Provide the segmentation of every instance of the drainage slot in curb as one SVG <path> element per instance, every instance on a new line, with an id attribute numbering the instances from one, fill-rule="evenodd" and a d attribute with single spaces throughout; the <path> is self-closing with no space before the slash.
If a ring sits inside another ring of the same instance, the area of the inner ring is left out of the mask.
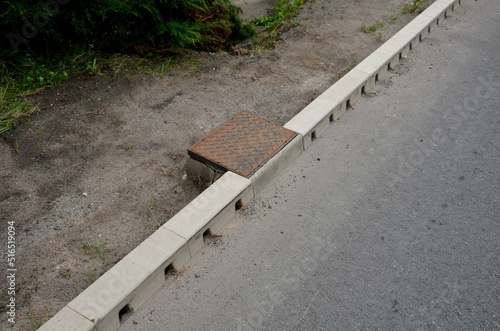
<path id="1" fill-rule="evenodd" d="M 454 3 L 451 8 L 452 11 L 454 11 Z"/>
<path id="2" fill-rule="evenodd" d="M 329 121 L 332 122 L 334 122 L 334 116 L 332 113 L 329 117 Z"/>
<path id="3" fill-rule="evenodd" d="M 365 86 L 363 85 L 361 89 L 361 94 L 365 94 Z"/>
<path id="4" fill-rule="evenodd" d="M 387 65 L 387 71 L 390 71 L 391 70 L 391 66 L 389 62 Z"/>
<path id="5" fill-rule="evenodd" d="M 420 34 L 419 37 L 419 42 L 423 41 L 422 40 L 422 34 Z"/>
<path id="6" fill-rule="evenodd" d="M 411 42 L 409 45 L 409 49 L 412 50 L 413 49 L 413 45 Z"/>
<path id="7" fill-rule="evenodd" d="M 349 98 L 346 102 L 346 110 L 350 109 L 351 107 L 350 100 Z"/>
<path id="8" fill-rule="evenodd" d="M 439 18 L 437 18 L 436 23 L 436 25 L 439 25 Z"/>
<path id="9" fill-rule="evenodd" d="M 401 60 L 403 58 L 402 53 L 401 51 L 399 54 L 399 60 Z"/>
<path id="10" fill-rule="evenodd" d="M 429 25 L 428 29 L 428 33 L 432 32 L 431 31 L 431 27 Z"/>
<path id="11" fill-rule="evenodd" d="M 378 82 L 379 81 L 379 77 L 377 73 L 375 76 L 375 81 Z"/>
<path id="12" fill-rule="evenodd" d="M 128 304 L 121 309 L 120 310 L 118 314 L 119 316 L 120 324 L 124 323 L 132 314 L 133 312 L 130 308 Z"/>
<path id="13" fill-rule="evenodd" d="M 166 278 L 168 277 L 166 276 L 173 274 L 171 273 L 175 272 L 175 270 L 172 264 L 171 262 L 165 269 L 164 271 L 165 277 Z"/>
<path id="14" fill-rule="evenodd" d="M 212 234 L 210 230 L 211 229 L 206 229 L 208 230 L 205 230 L 203 234 L 203 238 L 208 237 L 206 236 L 211 236 Z"/>
<path id="15" fill-rule="evenodd" d="M 235 210 L 238 210 L 242 208 L 243 206 L 240 198 L 237 202 L 236 200 L 235 206 Z"/>

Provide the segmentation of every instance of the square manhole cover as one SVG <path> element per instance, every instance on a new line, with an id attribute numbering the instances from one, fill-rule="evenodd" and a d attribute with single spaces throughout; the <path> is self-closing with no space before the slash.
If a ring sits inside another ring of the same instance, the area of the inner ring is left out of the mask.
<path id="1" fill-rule="evenodd" d="M 242 111 L 226 122 L 200 141 L 188 149 L 188 153 L 193 159 L 223 171 L 231 171 L 248 178 L 252 174 L 269 159 L 278 152 L 297 135 L 297 133 L 274 124 L 246 111 Z"/>

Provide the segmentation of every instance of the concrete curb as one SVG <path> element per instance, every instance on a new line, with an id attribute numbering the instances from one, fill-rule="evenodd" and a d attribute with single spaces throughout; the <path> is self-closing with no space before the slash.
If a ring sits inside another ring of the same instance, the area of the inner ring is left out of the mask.
<path id="1" fill-rule="evenodd" d="M 437 0 L 433 4 L 306 107 L 287 123 L 283 126 L 300 134 L 248 179 L 230 172 L 225 174 L 171 219 L 67 305 L 39 329 L 43 331 L 62 330 L 115 330 L 119 328 L 121 317 L 142 305 L 164 283 L 166 273 L 173 268 L 178 270 L 203 247 L 203 236 L 207 234 L 216 234 L 234 217 L 238 208 L 248 203 L 275 177 L 318 137 L 352 105 L 360 99 L 362 93 L 372 88 L 376 81 L 385 77 L 388 71 L 396 66 L 399 62 L 403 58 L 456 8 L 464 0 Z"/>
<path id="2" fill-rule="evenodd" d="M 462 0 L 438 0 L 376 50 L 322 94 L 297 115 L 284 125 L 285 128 L 298 132 L 304 137 L 304 150 L 308 147 L 315 138 L 320 136 L 323 131 L 359 99 L 360 95 L 374 86 L 375 82 L 386 77 L 389 70 L 394 68 L 418 43 L 453 10 L 460 4 Z"/>

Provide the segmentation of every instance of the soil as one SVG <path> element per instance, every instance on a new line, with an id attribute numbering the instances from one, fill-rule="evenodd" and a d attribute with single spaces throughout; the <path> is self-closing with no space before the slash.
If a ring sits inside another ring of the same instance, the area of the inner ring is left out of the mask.
<path id="1" fill-rule="evenodd" d="M 114 78 L 113 72 L 105 72 L 107 76 L 81 76 L 57 87 L 48 89 L 32 97 L 40 104 L 40 110 L 21 122 L 16 130 L 5 135 L 0 141 L 0 209 L 1 231 L 6 239 L 8 222 L 13 221 L 17 230 L 16 241 L 17 322 L 13 329 L 35 329 L 58 311 L 153 232 L 200 193 L 199 185 L 185 176 L 184 169 L 187 148 L 240 111 L 247 110 L 282 126 L 323 91 L 417 15 L 402 15 L 392 24 L 385 24 L 383 35 L 362 33 L 359 27 L 388 19 L 405 2 L 398 0 L 316 0 L 305 4 L 293 26 L 279 36 L 272 50 L 254 49 L 249 51 L 191 54 L 162 76 L 136 74 Z M 5 330 L 12 325 L 6 322 L 6 304 L 1 304 L 1 329 Z M 9 301 L 6 282 L 0 299 L 4 303 Z M 7 251 L 2 249 L 2 264 L 7 265 Z M 238 1 L 242 7 L 253 3 L 249 1 Z"/>

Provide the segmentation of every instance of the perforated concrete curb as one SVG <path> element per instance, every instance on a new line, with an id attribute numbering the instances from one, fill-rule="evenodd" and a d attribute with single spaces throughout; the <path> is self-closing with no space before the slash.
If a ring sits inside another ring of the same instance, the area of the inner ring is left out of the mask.
<path id="1" fill-rule="evenodd" d="M 403 58 L 456 8 L 464 0 L 437 0 L 433 4 L 306 107 L 287 123 L 283 126 L 300 134 L 248 179 L 230 172 L 225 174 L 171 219 L 67 305 L 39 329 L 43 331 L 66 330 L 117 330 L 120 325 L 120 315 L 127 312 L 132 312 L 145 302 L 164 283 L 166 272 L 172 268 L 179 269 L 203 247 L 203 234 L 216 234 L 234 217 L 237 209 L 248 203 L 276 176 L 319 136 L 353 104 L 358 101 L 362 93 L 372 88 L 377 80 L 385 78 L 388 71 L 396 66 L 399 62 Z"/>
<path id="2" fill-rule="evenodd" d="M 287 123 L 283 127 L 299 133 L 303 136 L 303 148 L 306 149 L 316 137 L 318 137 L 353 104 L 357 101 L 362 93 L 371 89 L 377 81 L 386 77 L 389 70 L 393 68 L 421 41 L 460 4 L 462 0 L 437 0 L 417 17 L 413 20 L 333 85 Z"/>
<path id="3" fill-rule="evenodd" d="M 275 155 L 263 165 L 249 178 L 252 183 L 254 198 L 265 188 L 270 181 L 280 173 L 297 157 L 303 152 L 303 137 L 299 134 L 285 146 Z"/>

